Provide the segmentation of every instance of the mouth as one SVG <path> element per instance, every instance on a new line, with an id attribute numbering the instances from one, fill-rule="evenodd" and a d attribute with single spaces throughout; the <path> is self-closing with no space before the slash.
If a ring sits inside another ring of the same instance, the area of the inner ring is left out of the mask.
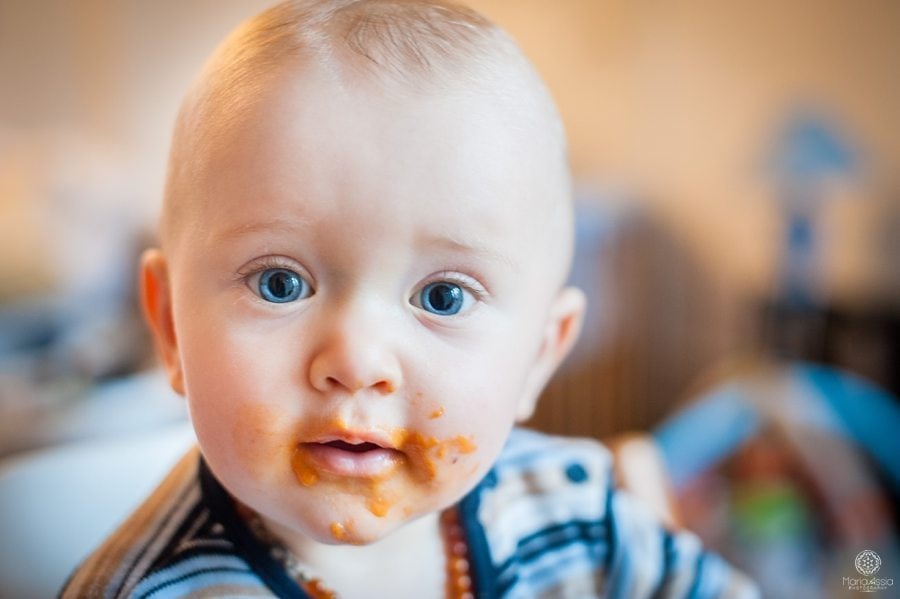
<path id="1" fill-rule="evenodd" d="M 340 476 L 368 478 L 386 476 L 402 461 L 403 453 L 387 444 L 355 437 L 342 437 L 302 443 L 298 447 L 303 450 L 309 463 L 318 469 Z"/>
<path id="2" fill-rule="evenodd" d="M 371 451 L 375 451 L 379 449 L 386 449 L 374 443 L 370 442 L 352 443 L 341 440 L 336 440 L 322 444 L 328 447 L 339 450 L 354 453 L 365 453 Z"/>

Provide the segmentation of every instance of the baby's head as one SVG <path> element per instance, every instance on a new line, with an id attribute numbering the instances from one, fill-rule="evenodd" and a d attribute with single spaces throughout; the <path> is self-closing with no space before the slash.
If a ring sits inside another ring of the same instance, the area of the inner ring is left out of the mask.
<path id="1" fill-rule="evenodd" d="M 144 307 L 173 387 L 186 396 L 201 449 L 213 473 L 234 497 L 259 513 L 270 526 L 329 543 L 369 543 L 417 517 L 446 508 L 467 493 L 491 467 L 514 423 L 530 416 L 538 395 L 578 335 L 584 301 L 580 291 L 564 287 L 572 251 L 572 208 L 564 139 L 559 118 L 538 77 L 512 41 L 478 14 L 448 3 L 402 0 L 288 2 L 241 26 L 213 56 L 182 108 L 176 129 L 163 214 L 161 249 L 146 252 L 143 268 Z"/>

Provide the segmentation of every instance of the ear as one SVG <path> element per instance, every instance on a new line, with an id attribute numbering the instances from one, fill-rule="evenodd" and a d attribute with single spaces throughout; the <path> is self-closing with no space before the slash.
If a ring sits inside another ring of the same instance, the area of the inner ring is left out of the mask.
<path id="1" fill-rule="evenodd" d="M 164 257 L 160 249 L 146 249 L 141 258 L 141 270 L 140 281 L 142 306 L 144 317 L 153 335 L 158 355 L 162 361 L 168 375 L 170 385 L 178 394 L 185 395 L 184 382 L 174 325 L 168 268 Z"/>
<path id="2" fill-rule="evenodd" d="M 562 361 L 568 354 L 577 340 L 582 327 L 586 303 L 586 298 L 580 289 L 573 287 L 567 287 L 561 290 L 551 305 L 541 345 L 533 365 L 526 381 L 525 390 L 517 410 L 517 421 L 521 422 L 531 417 L 541 392 Z"/>

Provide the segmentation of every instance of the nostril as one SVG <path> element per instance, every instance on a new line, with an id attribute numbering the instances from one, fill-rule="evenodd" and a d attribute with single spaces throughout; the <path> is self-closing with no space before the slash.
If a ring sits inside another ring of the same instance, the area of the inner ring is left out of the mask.
<path id="1" fill-rule="evenodd" d="M 396 386 L 391 380 L 381 380 L 371 384 L 367 384 L 360 380 L 346 382 L 336 377 L 330 376 L 325 379 L 327 386 L 333 389 L 342 387 L 354 392 L 366 388 L 372 388 L 383 394 L 391 394 L 396 390 Z"/>
<path id="2" fill-rule="evenodd" d="M 348 384 L 343 381 L 339 378 L 331 376 L 326 378 L 326 383 L 328 387 L 332 390 L 339 388 L 346 388 L 350 390 L 354 389 L 359 388 L 359 385 Z"/>

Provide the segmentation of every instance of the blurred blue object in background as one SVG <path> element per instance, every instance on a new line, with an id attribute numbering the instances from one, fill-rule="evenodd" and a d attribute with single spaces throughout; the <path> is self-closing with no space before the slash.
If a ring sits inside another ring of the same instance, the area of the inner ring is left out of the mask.
<path id="1" fill-rule="evenodd" d="M 792 419 L 795 426 L 813 426 L 851 440 L 877 465 L 879 472 L 895 494 L 900 491 L 900 402 L 890 394 L 854 375 L 821 365 L 795 363 L 778 372 L 777 376 L 784 377 L 780 391 L 788 390 L 789 394 L 776 398 L 782 403 L 781 411 Z M 759 431 L 761 423 L 770 409 L 760 405 L 758 393 L 766 381 L 740 380 L 726 383 L 702 395 L 667 419 L 656 428 L 654 435 L 665 456 L 669 473 L 676 488 L 686 484 L 702 472 L 734 453 L 741 444 Z M 801 395 L 818 403 L 815 411 L 804 411 L 788 404 Z"/>
<path id="2" fill-rule="evenodd" d="M 785 235 L 780 266 L 780 293 L 786 302 L 795 306 L 809 306 L 821 303 L 822 290 L 821 235 L 817 231 L 817 222 L 822 209 L 822 203 L 828 199 L 827 185 L 829 181 L 854 178 L 858 169 L 859 159 L 835 122 L 823 115 L 808 109 L 795 112 L 776 135 L 770 153 L 768 168 L 773 174 L 777 183 L 777 193 L 785 221 Z"/>
<path id="3" fill-rule="evenodd" d="M 845 432 L 874 460 L 886 482 L 890 484 L 895 494 L 900 494 L 900 401 L 883 390 L 856 376 L 826 367 L 814 365 L 797 365 L 792 368 L 795 377 L 815 390 L 817 396 L 829 405 L 837 417 Z"/>
<path id="4" fill-rule="evenodd" d="M 796 188 L 803 185 L 817 185 L 824 179 L 835 177 L 849 177 L 855 175 L 860 165 L 860 158 L 836 122 L 822 113 L 808 109 L 802 109 L 794 112 L 783 127 L 777 133 L 773 142 L 769 167 L 779 182 L 790 188 Z"/>
<path id="5" fill-rule="evenodd" d="M 666 459 L 667 472 L 673 485 L 678 488 L 689 482 L 700 473 L 713 466 L 729 455 L 759 428 L 759 415 L 745 399 L 745 391 L 741 383 L 728 383 L 703 395 L 662 423 L 653 433 Z"/>

